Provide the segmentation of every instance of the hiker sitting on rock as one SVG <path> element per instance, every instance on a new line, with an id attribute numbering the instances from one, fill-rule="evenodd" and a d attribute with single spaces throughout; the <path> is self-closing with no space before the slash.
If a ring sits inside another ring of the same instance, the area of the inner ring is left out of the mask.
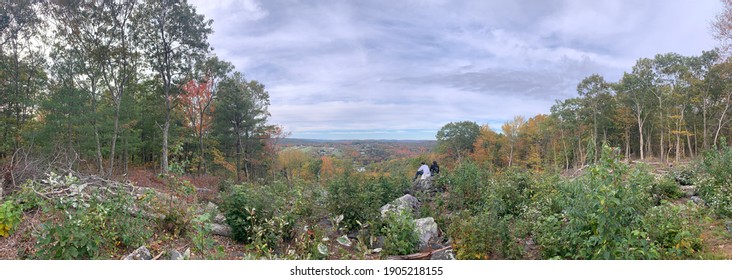
<path id="1" fill-rule="evenodd" d="M 423 180 L 427 178 L 431 175 L 429 167 L 423 162 L 421 162 L 421 165 L 415 175 L 415 176 L 413 180 L 416 180 L 421 174 L 421 179 Z"/>
<path id="2" fill-rule="evenodd" d="M 436 161 L 433 161 L 432 165 L 429 167 L 430 171 L 430 173 L 435 175 L 439 174 L 440 170 L 440 168 Z"/>

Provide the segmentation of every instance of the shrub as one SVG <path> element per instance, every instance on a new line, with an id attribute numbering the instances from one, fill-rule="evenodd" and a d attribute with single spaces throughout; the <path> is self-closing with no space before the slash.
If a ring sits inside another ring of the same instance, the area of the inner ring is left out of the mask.
<path id="1" fill-rule="evenodd" d="M 359 223 L 364 224 L 379 219 L 379 208 L 402 195 L 408 187 L 406 180 L 384 176 L 375 177 L 358 174 L 351 174 L 345 173 L 329 181 L 328 186 L 328 196 L 327 207 L 332 215 L 343 215 L 342 225 L 348 230 L 352 230 L 360 228 Z"/>
<path id="2" fill-rule="evenodd" d="M 645 239 L 645 233 L 638 230 L 641 218 L 652 203 L 648 195 L 647 175 L 642 171 L 636 170 L 629 175 L 628 168 L 615 159 L 609 147 L 603 146 L 601 161 L 589 168 L 589 172 L 571 182 L 567 182 L 559 185 L 557 198 L 562 210 L 558 213 L 544 217 L 535 224 L 537 243 L 542 246 L 542 254 L 546 258 L 603 259 L 622 259 L 655 258 L 654 252 Z"/>
<path id="3" fill-rule="evenodd" d="M 0 237 L 7 237 L 14 231 L 15 227 L 19 224 L 21 220 L 21 216 L 22 212 L 20 208 L 15 205 L 10 199 L 0 204 Z"/>
<path id="4" fill-rule="evenodd" d="M 136 248 L 144 244 L 152 235 L 150 221 L 140 217 L 133 217 L 129 212 L 128 207 L 132 197 L 122 194 L 101 201 L 93 200 L 89 202 L 89 206 L 80 205 L 77 209 L 63 209 L 63 216 L 59 222 L 51 222 L 43 224 L 37 236 L 38 257 L 45 259 L 92 259 L 101 257 L 106 252 L 111 252 L 118 248 Z"/>
<path id="5" fill-rule="evenodd" d="M 445 187 L 449 192 L 449 197 L 447 201 L 448 208 L 452 210 L 465 210 L 480 211 L 483 206 L 483 198 L 486 187 L 488 174 L 486 170 L 481 170 L 476 164 L 470 161 L 461 162 L 457 168 L 445 176 L 440 176 L 437 181 L 437 184 Z"/>
<path id="6" fill-rule="evenodd" d="M 473 215 L 468 211 L 464 211 L 458 216 L 453 221 L 448 229 L 448 234 L 453 238 L 453 248 L 458 259 L 521 259 L 524 255 L 524 248 L 520 245 L 519 241 L 528 234 L 521 220 L 515 219 L 511 216 L 498 217 L 495 212 L 487 211 L 482 212 L 477 215 Z"/>
<path id="7" fill-rule="evenodd" d="M 651 194 L 662 199 L 676 199 L 680 198 L 684 196 L 684 194 L 681 190 L 676 180 L 673 177 L 667 176 L 660 179 L 653 184 L 651 188 Z"/>
<path id="8" fill-rule="evenodd" d="M 404 255 L 412 253 L 416 250 L 420 240 L 415 228 L 415 223 L 410 212 L 406 211 L 399 212 L 401 213 L 389 212 L 384 220 L 384 226 L 381 230 L 381 232 L 384 236 L 384 253 L 390 255 Z"/>
<path id="9" fill-rule="evenodd" d="M 708 206 L 718 215 L 722 217 L 732 217 L 732 149 L 728 146 L 724 146 L 718 151 L 707 151 L 699 165 L 703 174 L 698 174 L 696 181 L 700 196 L 704 199 Z"/>
<path id="10" fill-rule="evenodd" d="M 232 227 L 232 238 L 238 241 L 248 243 L 257 243 L 256 245 L 266 246 L 273 249 L 281 240 L 289 238 L 294 220 L 292 214 L 286 206 L 287 193 L 292 191 L 287 186 L 279 182 L 270 185 L 260 185 L 246 184 L 233 186 L 231 191 L 223 198 L 222 210 L 226 218 L 227 223 Z"/>
<path id="11" fill-rule="evenodd" d="M 695 222 L 702 218 L 696 206 L 691 201 L 689 204 L 681 206 L 666 204 L 652 208 L 643 216 L 643 228 L 648 234 L 648 238 L 654 242 L 661 252 L 661 257 L 665 259 L 682 259 L 693 258 L 702 248 L 701 229 Z"/>

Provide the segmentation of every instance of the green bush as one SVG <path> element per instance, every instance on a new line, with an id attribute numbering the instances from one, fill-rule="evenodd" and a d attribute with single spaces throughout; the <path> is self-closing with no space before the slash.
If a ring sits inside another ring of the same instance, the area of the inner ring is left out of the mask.
<path id="1" fill-rule="evenodd" d="M 699 164 L 699 169 L 703 172 L 697 175 L 696 182 L 700 195 L 706 203 L 717 215 L 728 218 L 732 217 L 732 149 L 728 146 L 724 146 L 718 151 L 711 150 L 705 153 L 702 160 Z"/>
<path id="2" fill-rule="evenodd" d="M 449 197 L 447 201 L 448 208 L 452 210 L 470 210 L 478 213 L 483 208 L 484 196 L 487 184 L 489 184 L 489 175 L 487 170 L 482 170 L 474 163 L 470 161 L 465 161 L 459 164 L 457 168 L 445 176 L 440 176 L 436 183 L 441 186 L 449 192 Z"/>
<path id="3" fill-rule="evenodd" d="M 384 237 L 384 253 L 390 255 L 406 255 L 414 252 L 419 244 L 419 237 L 416 231 L 414 219 L 412 217 L 410 212 L 404 211 L 400 213 L 388 212 L 388 213 L 384 220 L 384 227 L 380 230 Z"/>
<path id="4" fill-rule="evenodd" d="M 542 247 L 542 255 L 546 258 L 597 259 L 637 259 L 656 258 L 655 253 L 645 239 L 645 233 L 639 230 L 642 216 L 652 204 L 648 192 L 648 175 L 641 171 L 629 172 L 627 166 L 618 162 L 612 155 L 611 148 L 604 146 L 602 152 L 602 156 L 599 162 L 589 168 L 589 172 L 574 180 L 559 185 L 557 198 L 562 211 L 546 216 L 535 224 L 535 232 L 537 243 Z"/>
<path id="5" fill-rule="evenodd" d="M 458 259 L 522 259 L 525 253 L 524 249 L 520 242 L 527 234 L 526 228 L 524 222 L 511 216 L 498 217 L 495 212 L 489 211 L 482 212 L 477 215 L 473 215 L 468 211 L 464 211 L 458 216 L 453 221 L 448 229 L 448 233 L 453 240 L 453 248 Z"/>
<path id="6" fill-rule="evenodd" d="M 329 181 L 328 186 L 328 193 L 327 208 L 332 215 L 343 215 L 344 217 L 341 224 L 348 230 L 352 230 L 360 228 L 359 223 L 364 224 L 379 219 L 380 215 L 379 211 L 380 207 L 403 195 L 404 191 L 408 188 L 407 180 L 384 176 L 375 177 L 358 174 L 351 174 L 345 173 Z"/>
<path id="7" fill-rule="evenodd" d="M 8 200 L 0 204 L 0 237 L 7 237 L 14 231 L 16 226 L 20 223 L 21 219 L 22 212 L 20 208 L 15 205 L 12 201 Z"/>
<path id="8" fill-rule="evenodd" d="M 681 190 L 676 180 L 673 177 L 667 176 L 658 180 L 652 185 L 651 190 L 651 194 L 661 199 L 677 199 L 683 197 L 685 194 Z"/>
<path id="9" fill-rule="evenodd" d="M 648 233 L 648 237 L 661 252 L 661 258 L 666 259 L 683 259 L 694 258 L 698 252 L 702 249 L 701 228 L 696 222 L 702 219 L 698 209 L 691 201 L 689 204 L 681 206 L 666 204 L 652 208 L 643 216 L 643 229 Z"/>
<path id="10" fill-rule="evenodd" d="M 47 259 L 95 259 L 106 255 L 106 253 L 113 252 L 118 248 L 128 249 L 140 247 L 152 236 L 152 222 L 141 217 L 135 217 L 130 214 L 128 208 L 132 199 L 129 195 L 120 194 L 101 201 L 91 200 L 86 207 L 80 204 L 78 208 L 60 210 L 63 214 L 60 222 L 51 222 L 43 224 L 37 235 L 38 258 Z"/>
<path id="11" fill-rule="evenodd" d="M 266 246 L 271 249 L 283 240 L 289 238 L 294 221 L 294 217 L 287 206 L 286 201 L 292 191 L 284 183 L 276 182 L 271 185 L 263 185 L 245 184 L 232 186 L 230 192 L 224 196 L 221 207 L 227 222 L 232 228 L 232 239 L 247 243 L 256 243 L 256 245 Z"/>

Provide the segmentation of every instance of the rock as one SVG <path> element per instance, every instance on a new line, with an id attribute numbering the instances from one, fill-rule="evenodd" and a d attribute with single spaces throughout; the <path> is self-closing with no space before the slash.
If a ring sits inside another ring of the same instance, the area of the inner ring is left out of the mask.
<path id="1" fill-rule="evenodd" d="M 731 234 L 732 232 L 732 221 L 726 221 L 725 223 L 725 227 Z"/>
<path id="2" fill-rule="evenodd" d="M 698 196 L 693 196 L 692 195 L 691 200 L 698 205 L 705 205 L 705 203 L 703 199 L 702 199 Z"/>
<path id="3" fill-rule="evenodd" d="M 150 252 L 145 246 L 141 246 L 135 250 L 130 254 L 126 256 L 123 260 L 151 260 L 152 256 Z"/>
<path id="4" fill-rule="evenodd" d="M 226 221 L 226 219 L 224 215 L 220 213 L 218 213 L 214 218 L 214 222 L 218 224 L 224 224 Z"/>
<path id="5" fill-rule="evenodd" d="M 691 185 L 685 185 L 687 186 L 682 186 L 680 187 L 681 191 L 685 193 L 685 196 L 691 198 L 691 197 L 696 195 L 697 194 L 697 190 L 695 186 Z"/>
<path id="6" fill-rule="evenodd" d="M 424 250 L 429 249 L 432 242 L 438 238 L 439 232 L 438 226 L 432 217 L 428 217 L 415 220 L 415 230 L 418 234 L 420 241 L 420 251 Z"/>
<path id="7" fill-rule="evenodd" d="M 430 259 L 433 260 L 456 260 L 454 253 L 452 249 L 447 249 L 449 250 L 440 251 L 433 254 L 432 255 Z"/>
<path id="8" fill-rule="evenodd" d="M 183 258 L 186 259 L 190 260 L 191 254 L 190 248 L 188 248 L 184 251 L 183 256 Z"/>
<path id="9" fill-rule="evenodd" d="M 213 223 L 209 224 L 211 228 L 211 232 L 212 234 L 226 237 L 230 237 L 232 233 L 232 229 L 229 225 Z"/>
<path id="10" fill-rule="evenodd" d="M 419 208 L 420 203 L 418 199 L 411 195 L 408 194 L 403 196 L 396 199 L 388 204 L 385 205 L 380 208 L 381 218 L 385 218 L 388 212 L 394 212 L 398 213 L 402 211 L 411 211 L 414 215 Z"/>
<path id="11" fill-rule="evenodd" d="M 174 249 L 173 249 L 169 251 L 169 254 L 170 260 L 184 260 L 184 256 L 181 253 Z"/>

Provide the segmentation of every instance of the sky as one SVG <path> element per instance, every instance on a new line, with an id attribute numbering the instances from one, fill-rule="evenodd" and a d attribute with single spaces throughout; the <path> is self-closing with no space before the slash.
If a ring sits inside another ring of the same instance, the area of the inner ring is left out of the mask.
<path id="1" fill-rule="evenodd" d="M 216 56 L 230 62 L 249 80 L 256 80 L 264 84 L 270 96 L 270 123 L 282 125 L 292 138 L 331 139 L 397 139 L 434 140 L 438 130 L 448 122 L 471 121 L 500 130 L 501 124 L 517 115 L 528 117 L 548 113 L 556 101 L 578 96 L 575 87 L 584 77 L 600 73 L 607 81 L 615 82 L 641 58 L 672 52 L 688 56 L 698 55 L 717 46 L 709 27 L 715 15 L 723 8 L 718 0 L 595 0 L 413 1 L 409 0 L 365 1 L 190 0 L 198 12 L 213 20 L 214 33 L 208 38 Z"/>

